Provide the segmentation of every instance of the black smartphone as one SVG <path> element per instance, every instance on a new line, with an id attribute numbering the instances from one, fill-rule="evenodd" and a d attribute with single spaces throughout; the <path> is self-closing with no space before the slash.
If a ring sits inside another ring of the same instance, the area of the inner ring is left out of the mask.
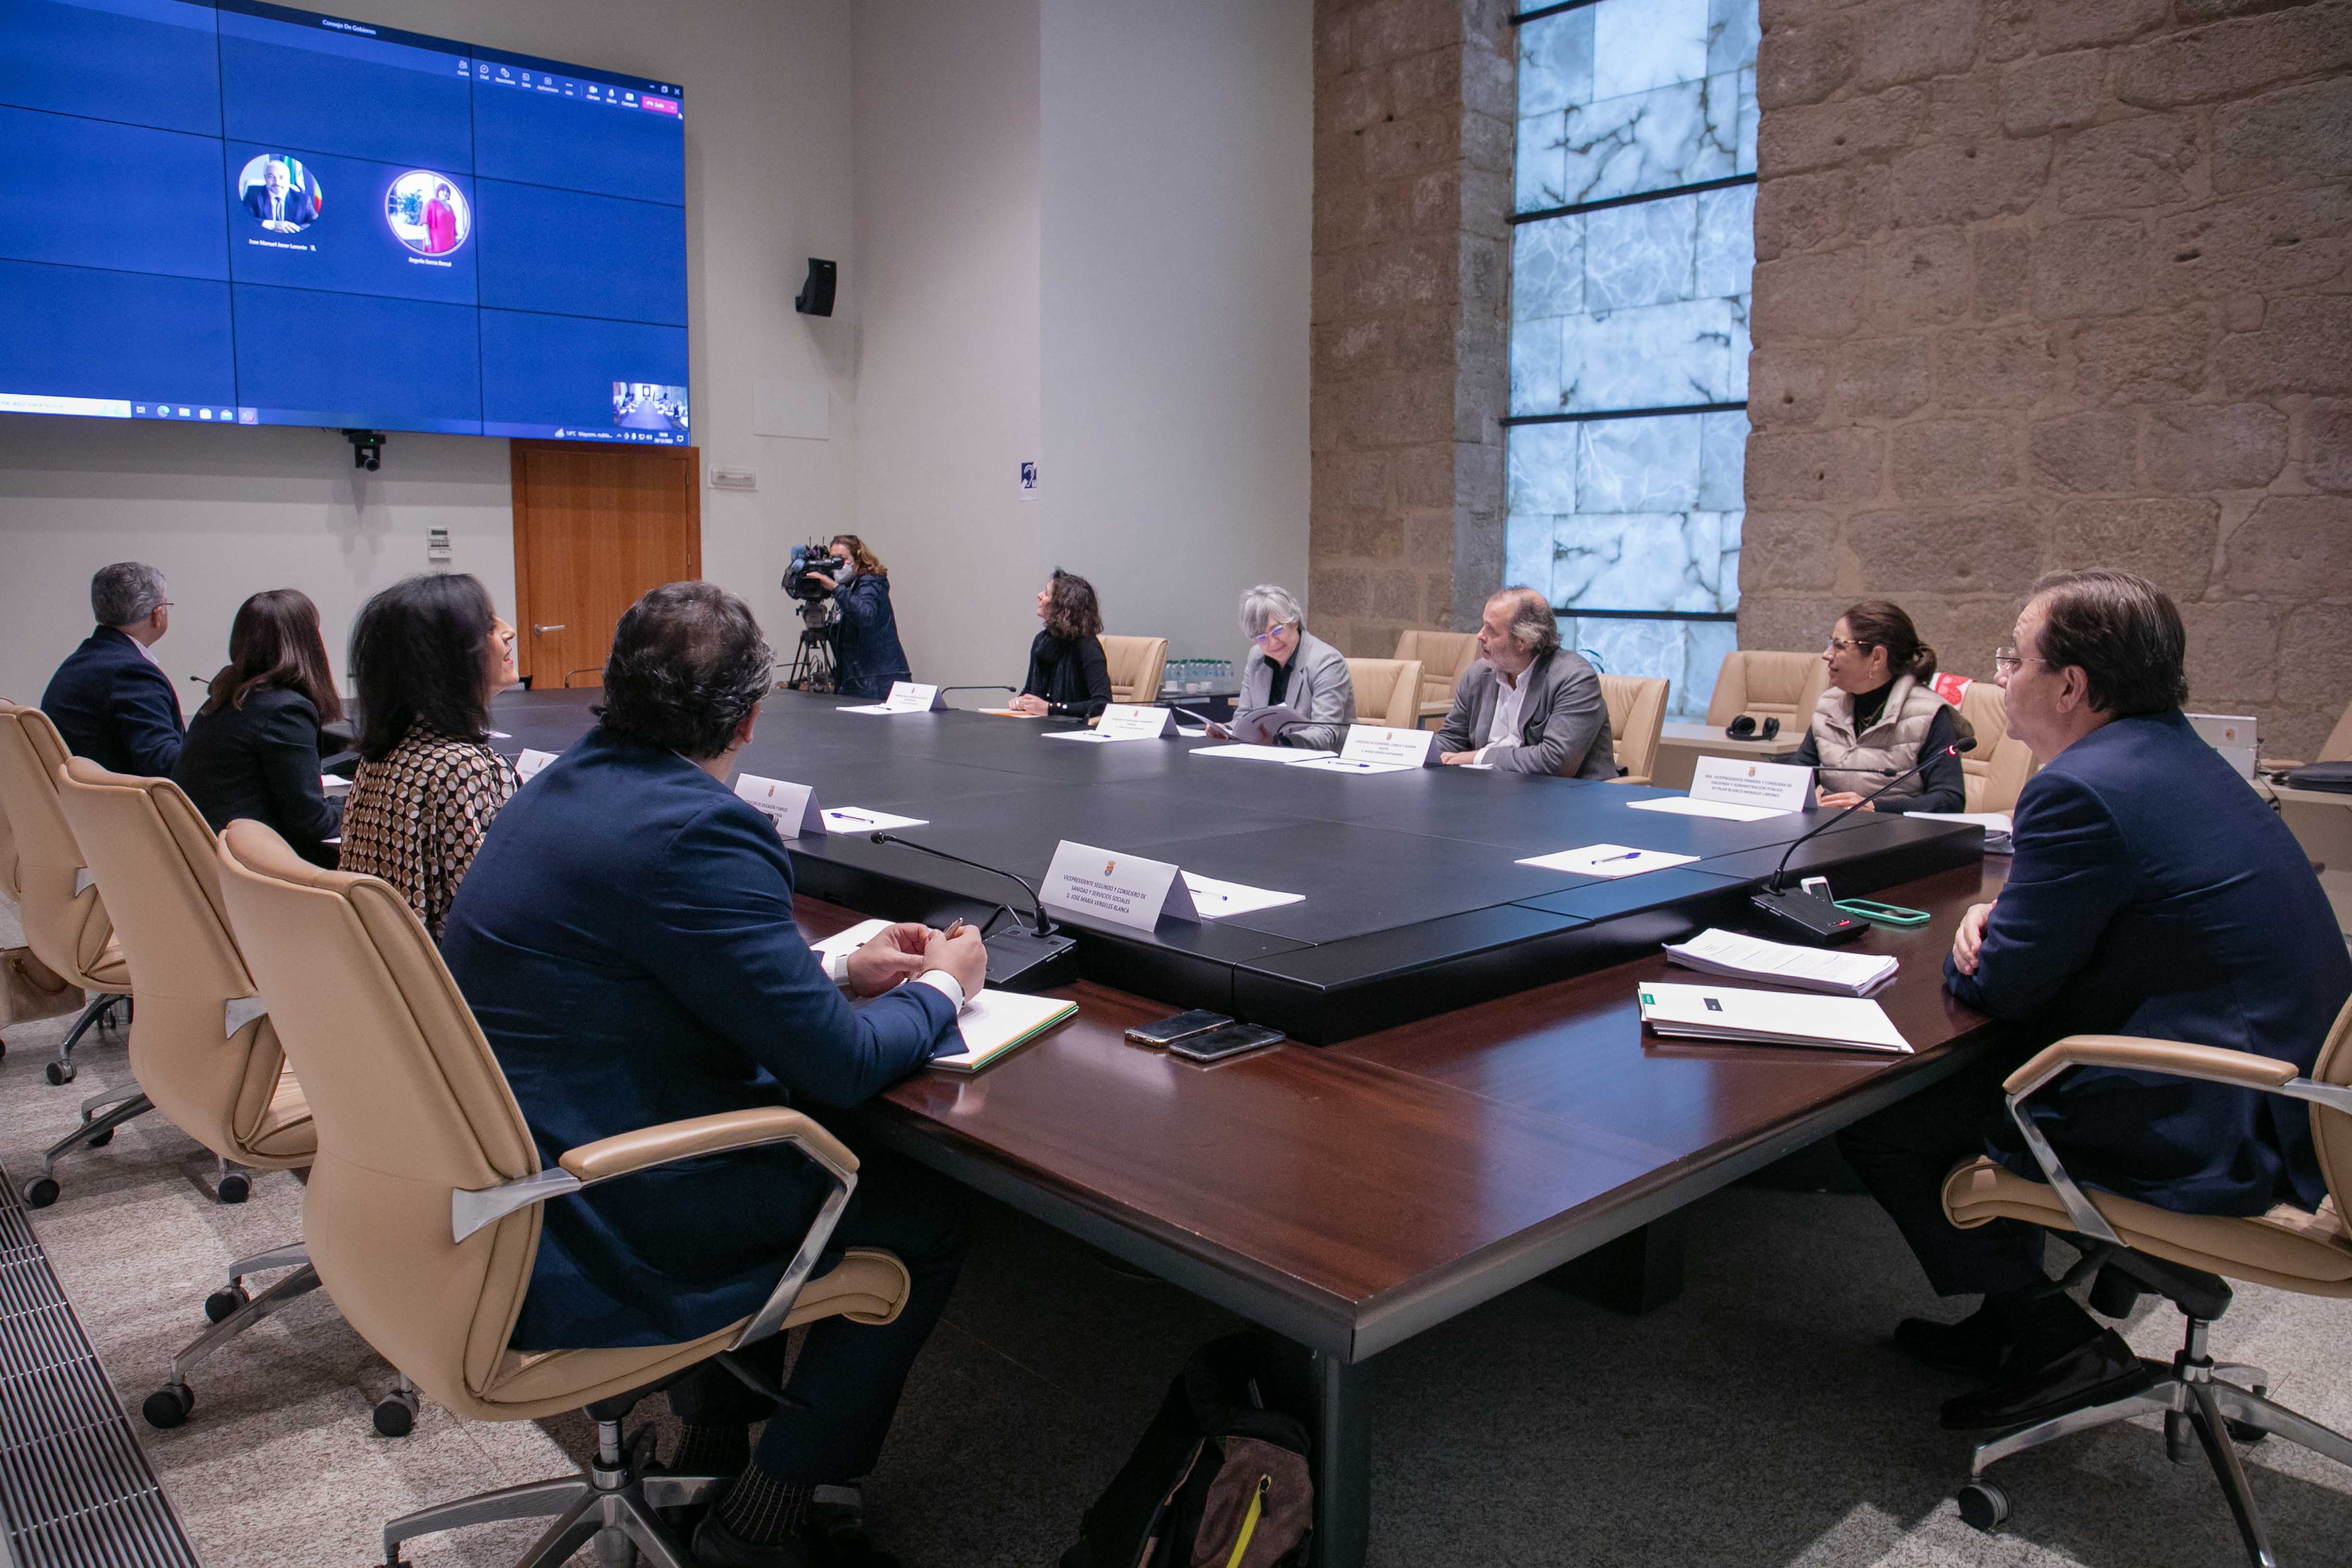
<path id="1" fill-rule="evenodd" d="M 1127 1040 L 1150 1046 L 1167 1046 L 1178 1040 L 1205 1033 L 1233 1021 L 1230 1016 L 1206 1009 L 1193 1009 L 1137 1026 L 1125 1031 Z"/>
<path id="2" fill-rule="evenodd" d="M 1234 1022 L 1171 1043 L 1170 1053 L 1200 1062 L 1212 1062 L 1277 1043 L 1286 1039 L 1284 1032 L 1262 1026 Z"/>

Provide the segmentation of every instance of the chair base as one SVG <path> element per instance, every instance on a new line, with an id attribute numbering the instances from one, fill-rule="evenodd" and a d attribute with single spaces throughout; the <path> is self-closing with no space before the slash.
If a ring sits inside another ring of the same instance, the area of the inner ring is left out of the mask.
<path id="1" fill-rule="evenodd" d="M 131 1000 L 126 994 L 102 993 L 91 1000 L 58 1049 L 58 1058 L 45 1069 L 45 1075 L 53 1086 L 73 1082 L 78 1071 L 72 1058 L 73 1051 L 83 1034 L 95 1025 L 102 1026 L 111 1020 L 111 1014 L 118 1006 L 127 1006 Z"/>
<path id="2" fill-rule="evenodd" d="M 111 1141 L 116 1128 L 152 1109 L 152 1103 L 134 1086 L 101 1092 L 84 1100 L 77 1129 L 50 1145 L 45 1152 L 39 1175 L 26 1181 L 20 1192 L 27 1207 L 46 1207 L 57 1201 L 60 1189 L 54 1174 L 58 1161 L 78 1147 L 101 1148 Z"/>
<path id="3" fill-rule="evenodd" d="M 1984 1478 L 1987 1468 L 2003 1458 L 2073 1434 L 2147 1415 L 2163 1414 L 2168 1458 L 2182 1464 L 2200 1447 L 2228 1501 L 2252 1568 L 2276 1568 L 2277 1562 L 2232 1442 L 2274 1434 L 2352 1468 L 2352 1439 L 2266 1399 L 2270 1375 L 2258 1366 L 2214 1363 L 2207 1353 L 2209 1321 L 2189 1317 L 2184 1344 L 2169 1364 L 2148 1362 L 2157 1377 L 2148 1388 L 2128 1398 L 2078 1410 L 2009 1431 L 1976 1445 L 1969 1480 L 1958 1496 L 1963 1519 L 1988 1531 L 2006 1519 L 2010 1509 L 2004 1492 Z"/>
<path id="4" fill-rule="evenodd" d="M 239 1334 L 300 1297 L 319 1288 L 318 1277 L 299 1240 L 231 1263 L 227 1287 L 208 1298 L 204 1307 L 211 1326 L 172 1358 L 169 1383 L 143 1401 L 142 1414 L 152 1427 L 166 1430 L 184 1424 L 195 1401 L 187 1378 L 191 1369 Z M 293 1271 L 257 1296 L 247 1295 L 242 1281 L 249 1274 L 289 1267 Z"/>
<path id="5" fill-rule="evenodd" d="M 654 1568 L 694 1568 L 690 1548 L 669 1531 L 656 1511 L 714 1501 L 731 1478 L 646 1473 L 649 1430 L 625 1444 L 616 1418 L 598 1420 L 598 1455 L 575 1476 L 501 1489 L 412 1512 L 387 1522 L 383 1534 L 384 1568 L 406 1568 L 400 1543 L 423 1536 L 491 1522 L 546 1517 L 553 1521 L 514 1568 L 555 1568 L 593 1541 L 598 1563 L 620 1568 L 638 1559 Z"/>

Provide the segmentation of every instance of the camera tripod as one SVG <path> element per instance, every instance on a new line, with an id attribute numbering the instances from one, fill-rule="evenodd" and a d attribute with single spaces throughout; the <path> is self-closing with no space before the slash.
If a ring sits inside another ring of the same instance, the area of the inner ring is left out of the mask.
<path id="1" fill-rule="evenodd" d="M 835 659 L 830 640 L 825 630 L 804 626 L 800 634 L 795 653 L 782 684 L 785 687 L 817 694 L 830 694 L 835 690 Z"/>

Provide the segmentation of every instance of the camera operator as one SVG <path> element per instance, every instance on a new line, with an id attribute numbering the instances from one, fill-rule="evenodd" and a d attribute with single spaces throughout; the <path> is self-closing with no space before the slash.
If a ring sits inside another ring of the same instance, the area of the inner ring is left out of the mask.
<path id="1" fill-rule="evenodd" d="M 832 572 L 807 572 L 806 580 L 832 591 L 840 617 L 832 630 L 836 660 L 836 690 L 841 694 L 876 701 L 886 695 L 892 682 L 911 680 L 911 672 L 897 632 L 885 567 L 856 534 L 835 535 L 827 549 L 835 568 Z"/>

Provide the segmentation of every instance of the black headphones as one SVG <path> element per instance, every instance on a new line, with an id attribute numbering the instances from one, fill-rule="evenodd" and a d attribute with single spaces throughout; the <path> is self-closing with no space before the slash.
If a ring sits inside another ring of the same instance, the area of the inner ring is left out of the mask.
<path id="1" fill-rule="evenodd" d="M 1759 737 L 1758 722 L 1752 715 L 1741 714 L 1733 719 L 1725 732 L 1731 738 L 1746 739 Z M 1780 725 L 1777 716 L 1767 716 L 1762 721 L 1760 737 L 1766 739 L 1776 738 L 1780 732 Z"/>

